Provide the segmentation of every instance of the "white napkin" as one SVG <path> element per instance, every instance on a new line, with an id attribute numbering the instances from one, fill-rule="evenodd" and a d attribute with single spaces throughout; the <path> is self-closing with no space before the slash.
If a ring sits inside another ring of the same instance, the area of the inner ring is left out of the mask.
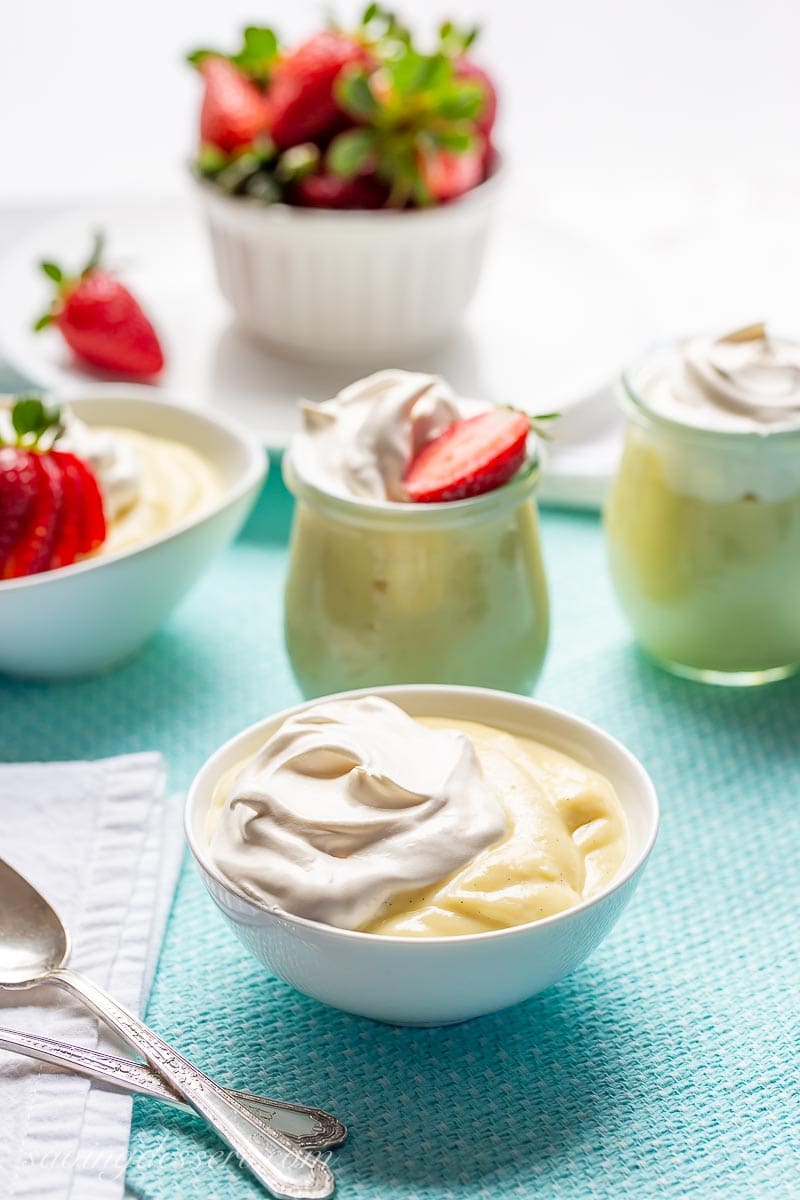
<path id="1" fill-rule="evenodd" d="M 165 800 L 165 767 L 159 754 L 145 753 L 94 762 L 0 766 L 0 855 L 41 890 L 65 923 L 72 939 L 71 967 L 86 974 L 133 1011 L 141 1013 L 149 990 L 183 852 L 178 799 Z M 132 1099 L 91 1086 L 89 1081 L 0 1050 L 0 1111 L 4 1115 L 0 1144 L 0 1191 L 6 1200 L 118 1200 L 123 1195 Z M 0 1024 L 120 1054 L 121 1047 L 80 1004 L 53 988 L 0 993 Z"/>

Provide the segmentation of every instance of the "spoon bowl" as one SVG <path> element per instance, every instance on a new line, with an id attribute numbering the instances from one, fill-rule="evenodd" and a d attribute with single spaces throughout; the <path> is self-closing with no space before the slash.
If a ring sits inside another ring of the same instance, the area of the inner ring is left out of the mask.
<path id="1" fill-rule="evenodd" d="M 70 948 L 69 936 L 57 913 L 33 886 L 8 864 L 0 860 L 0 986 L 7 988 L 27 988 L 42 982 L 42 977 L 64 965 L 69 956 Z"/>

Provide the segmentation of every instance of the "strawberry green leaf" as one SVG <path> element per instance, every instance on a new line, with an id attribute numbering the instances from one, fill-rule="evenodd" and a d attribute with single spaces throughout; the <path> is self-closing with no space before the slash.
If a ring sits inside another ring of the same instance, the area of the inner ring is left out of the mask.
<path id="1" fill-rule="evenodd" d="M 63 280 L 63 274 L 62 270 L 57 264 L 47 261 L 43 261 L 40 265 L 41 269 L 47 277 L 59 285 Z"/>
<path id="2" fill-rule="evenodd" d="M 327 165 L 332 172 L 342 178 L 350 178 L 363 170 L 374 154 L 376 146 L 376 132 L 369 129 L 354 129 L 339 134 L 332 142 L 328 150 L 326 159 Z"/>
<path id="3" fill-rule="evenodd" d="M 314 172 L 319 164 L 320 158 L 320 149 L 313 143 L 304 143 L 291 147 L 282 153 L 275 167 L 275 177 L 282 183 L 295 182 Z"/>
<path id="4" fill-rule="evenodd" d="M 33 323 L 32 330 L 35 332 L 39 332 L 53 323 L 55 318 L 52 312 L 49 311 L 41 316 Z"/>
<path id="5" fill-rule="evenodd" d="M 440 131 L 432 129 L 428 135 L 432 143 L 442 148 L 458 153 L 465 153 L 474 149 L 476 142 L 475 136 L 470 132 L 459 130 L 451 127 Z"/>
<path id="6" fill-rule="evenodd" d="M 475 119 L 479 116 L 486 103 L 486 93 L 484 88 L 478 84 L 466 82 L 456 83 L 439 97 L 435 98 L 432 106 L 434 111 L 439 115 L 455 120 Z"/>
<path id="7" fill-rule="evenodd" d="M 266 27 L 250 26 L 245 29 L 242 49 L 236 54 L 231 56 L 231 61 L 252 78 L 263 83 L 267 82 L 272 67 L 278 54 L 278 38 L 272 29 Z"/>
<path id="8" fill-rule="evenodd" d="M 373 92 L 366 74 L 359 68 L 352 70 L 343 72 L 338 79 L 335 86 L 337 98 L 342 107 L 351 115 L 358 118 L 373 118 L 379 110 L 380 106 Z"/>
<path id="9" fill-rule="evenodd" d="M 196 170 L 202 177 L 213 178 L 229 163 L 229 156 L 217 146 L 206 142 L 201 146 L 194 164 Z"/>
<path id="10" fill-rule="evenodd" d="M 191 52 L 186 55 L 186 61 L 198 69 L 206 59 L 210 57 L 221 57 L 218 51 L 206 48 L 200 48 Z"/>
<path id="11" fill-rule="evenodd" d="M 44 432 L 55 428 L 56 434 L 61 431 L 60 420 L 60 411 L 57 406 L 47 406 L 38 396 L 25 396 L 18 398 L 12 409 L 11 418 L 14 430 L 20 442 L 29 445 L 35 445 Z"/>

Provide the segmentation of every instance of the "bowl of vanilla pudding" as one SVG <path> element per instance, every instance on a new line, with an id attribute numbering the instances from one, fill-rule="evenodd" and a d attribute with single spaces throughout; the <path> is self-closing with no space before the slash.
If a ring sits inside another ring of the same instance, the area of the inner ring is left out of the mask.
<path id="1" fill-rule="evenodd" d="M 607 502 L 605 518 L 609 564 L 617 596 L 641 645 L 656 661 L 679 674 L 710 683 L 750 685 L 781 678 L 800 669 L 800 343 L 771 336 L 763 325 L 754 325 L 717 337 L 697 337 L 648 355 L 624 374 L 620 394 L 627 425 L 624 453 Z"/>
<path id="2" fill-rule="evenodd" d="M 0 581 L 0 673 L 39 678 L 66 678 L 104 671 L 130 658 L 163 621 L 236 534 L 255 502 L 267 470 L 266 455 L 258 442 L 234 423 L 165 399 L 161 393 L 146 387 L 113 385 L 87 390 L 58 404 L 60 415 L 59 452 L 78 458 L 92 473 L 102 502 L 104 530 L 99 546 L 67 565 Z"/>
<path id="3" fill-rule="evenodd" d="M 315 700 L 270 717 L 229 740 L 199 771 L 187 797 L 185 823 L 188 844 L 212 898 L 245 946 L 270 970 L 295 988 L 331 1006 L 378 1020 L 405 1025 L 438 1025 L 466 1020 L 525 1000 L 575 969 L 606 936 L 630 899 L 654 842 L 658 824 L 658 799 L 645 769 L 620 743 L 590 723 L 524 697 L 477 688 L 419 684 L 348 692 Z"/>

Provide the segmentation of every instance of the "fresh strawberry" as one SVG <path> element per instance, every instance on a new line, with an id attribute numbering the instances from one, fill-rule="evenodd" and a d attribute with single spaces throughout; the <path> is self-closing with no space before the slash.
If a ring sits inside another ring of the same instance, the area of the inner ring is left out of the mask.
<path id="1" fill-rule="evenodd" d="M 97 234 L 92 256 L 83 271 L 76 277 L 65 276 L 60 267 L 51 262 L 41 263 L 42 270 L 56 284 L 57 292 L 50 310 L 35 323 L 36 330 L 55 324 L 75 354 L 89 364 L 126 377 L 147 378 L 157 375 L 164 365 L 164 356 L 155 330 L 136 299 L 118 279 L 99 265 L 103 238 Z"/>
<path id="2" fill-rule="evenodd" d="M 495 123 L 497 110 L 497 95 L 495 87 L 491 79 L 484 69 L 466 56 L 460 56 L 454 63 L 455 73 L 457 78 L 471 81 L 477 83 L 484 89 L 486 98 L 483 106 L 476 119 L 477 130 L 488 139 Z"/>
<path id="3" fill-rule="evenodd" d="M 269 132 L 276 145 L 281 149 L 300 143 L 314 140 L 330 132 L 341 119 L 341 110 L 334 93 L 335 81 L 344 67 L 365 62 L 366 54 L 364 47 L 352 39 L 334 31 L 327 31 L 315 35 L 278 61 L 273 73 L 267 95 L 270 118 Z"/>
<path id="4" fill-rule="evenodd" d="M 11 412 L 17 442 L 0 448 L 0 579 L 17 578 L 69 565 L 79 557 L 98 548 L 106 534 L 102 501 L 95 476 L 88 466 L 74 455 L 52 448 L 61 431 L 58 410 L 48 410 L 36 397 L 18 400 Z"/>
<path id="5" fill-rule="evenodd" d="M 5 567 L 18 538 L 30 519 L 38 499 L 39 483 L 35 454 L 17 446 L 3 446 L 0 450 L 0 578 L 5 577 Z"/>
<path id="6" fill-rule="evenodd" d="M 205 86 L 200 119 L 200 135 L 202 144 L 215 146 L 227 154 L 250 144 L 267 130 L 268 116 L 264 95 L 252 81 L 227 59 L 210 55 L 203 59 L 199 66 Z"/>
<path id="7" fill-rule="evenodd" d="M 519 469 L 525 459 L 527 438 L 531 427 L 529 418 L 520 413 L 505 409 L 494 409 L 471 418 L 457 421 L 424 446 L 411 463 L 405 475 L 404 484 L 410 499 L 417 502 L 434 502 L 458 500 L 493 490 L 508 481 Z"/>
<path id="8" fill-rule="evenodd" d="M 49 565 L 51 569 L 71 564 L 80 556 L 90 553 L 101 545 L 107 533 L 101 497 L 95 476 L 85 463 L 70 453 L 54 450 L 49 455 L 57 464 L 61 472 L 64 488 L 64 496 L 54 552 Z"/>
<path id="9" fill-rule="evenodd" d="M 37 491 L 34 506 L 5 564 L 4 578 L 14 578 L 39 573 L 49 568 L 55 545 L 63 496 L 63 485 L 59 466 L 48 454 L 33 454 L 37 480 Z"/>
<path id="10" fill-rule="evenodd" d="M 364 175 L 346 179 L 341 178 L 331 173 L 317 173 L 302 178 L 295 183 L 292 194 L 295 203 L 300 206 L 333 209 L 375 209 L 383 207 L 388 200 L 389 189 L 376 178 Z"/>
<path id="11" fill-rule="evenodd" d="M 454 199 L 464 194 L 481 182 L 484 177 L 484 144 L 482 139 L 476 138 L 476 149 L 458 153 L 441 148 L 419 155 L 419 169 L 423 182 L 435 201 L 442 202 Z"/>

